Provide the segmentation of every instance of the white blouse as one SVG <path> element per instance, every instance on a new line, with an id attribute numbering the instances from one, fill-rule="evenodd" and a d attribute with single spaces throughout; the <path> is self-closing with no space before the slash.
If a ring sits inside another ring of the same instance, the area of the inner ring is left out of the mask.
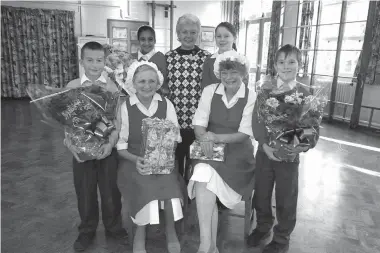
<path id="1" fill-rule="evenodd" d="M 135 94 L 131 96 L 127 101 L 123 103 L 120 109 L 121 123 L 121 128 L 118 142 L 116 146 L 118 150 L 123 150 L 128 148 L 129 128 L 129 116 L 126 104 L 125 103 L 129 102 L 131 106 L 136 104 L 138 109 L 145 115 L 148 117 L 152 117 L 156 112 L 158 108 L 158 101 L 162 101 L 162 97 L 156 93 L 153 97 L 152 101 L 148 109 L 140 102 L 138 98 Z M 179 126 L 174 106 L 168 99 L 164 98 L 167 104 L 166 119 L 172 121 L 178 128 Z M 178 134 L 177 143 L 182 141 L 180 134 Z"/>
<path id="2" fill-rule="evenodd" d="M 208 126 L 212 100 L 214 92 L 218 94 L 222 95 L 222 100 L 225 105 L 228 109 L 232 108 L 238 101 L 240 99 L 244 98 L 246 90 L 243 82 L 239 89 L 233 97 L 228 102 L 225 92 L 225 86 L 221 83 L 218 88 L 217 88 L 218 84 L 212 84 L 205 87 L 203 91 L 195 114 L 192 123 L 199 126 L 206 127 Z M 240 123 L 238 131 L 253 137 L 252 128 L 252 114 L 254 106 L 256 99 L 256 91 L 249 90 L 248 98 L 247 103 L 243 111 L 242 119 Z M 218 89 L 215 91 L 216 88 Z"/>

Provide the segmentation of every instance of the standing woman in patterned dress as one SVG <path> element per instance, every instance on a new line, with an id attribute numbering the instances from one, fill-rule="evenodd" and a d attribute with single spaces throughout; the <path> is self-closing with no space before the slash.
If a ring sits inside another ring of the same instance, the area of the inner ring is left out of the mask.
<path id="1" fill-rule="evenodd" d="M 210 53 L 202 49 L 195 45 L 198 38 L 201 26 L 199 18 L 191 14 L 185 14 L 178 19 L 176 27 L 177 36 L 181 46 L 166 53 L 166 58 L 168 74 L 168 79 L 169 97 L 175 107 L 182 137 L 182 142 L 177 147 L 176 154 L 179 164 L 179 172 L 183 175 L 185 174 L 184 167 L 185 158 L 189 156 L 189 147 L 195 139 L 192 121 L 195 112 L 202 92 L 201 84 L 203 64 Z"/>

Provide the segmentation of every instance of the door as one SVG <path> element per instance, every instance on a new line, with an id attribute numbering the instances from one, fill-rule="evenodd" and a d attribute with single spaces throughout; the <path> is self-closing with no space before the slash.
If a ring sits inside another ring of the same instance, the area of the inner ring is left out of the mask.
<path id="1" fill-rule="evenodd" d="M 249 86 L 254 86 L 257 81 L 260 80 L 261 75 L 265 74 L 267 66 L 268 48 L 269 44 L 270 30 L 270 18 L 262 18 L 258 19 L 252 20 L 247 21 L 246 26 L 246 31 L 245 54 L 248 59 L 250 63 L 249 78 Z"/>

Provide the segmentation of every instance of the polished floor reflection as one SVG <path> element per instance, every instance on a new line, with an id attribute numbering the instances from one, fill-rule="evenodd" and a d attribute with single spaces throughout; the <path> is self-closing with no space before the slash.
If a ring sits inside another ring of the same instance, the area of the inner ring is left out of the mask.
<path id="1" fill-rule="evenodd" d="M 297 225 L 291 239 L 290 253 L 376 253 L 380 251 L 380 134 L 375 132 L 362 133 L 350 130 L 344 125 L 332 125 L 324 124 L 320 134 L 326 138 L 321 138 L 316 148 L 303 155 L 301 161 L 299 182 L 300 186 Z M 1 206 L 2 252 L 15 253 L 73 252 L 72 245 L 77 235 L 77 225 L 79 221 L 72 178 L 71 157 L 62 144 L 63 135 L 60 130 L 52 128 L 40 122 L 39 113 L 25 101 L 2 101 L 2 170 L 1 181 L 2 193 Z M 230 216 L 221 220 L 221 231 L 219 241 L 221 253 L 261 252 L 261 248 L 246 249 L 243 238 L 243 219 Z M 191 203 L 185 233 L 181 235 L 183 253 L 195 253 L 198 245 L 198 230 L 194 204 Z M 105 240 L 104 230 L 100 223 L 95 244 L 87 252 L 104 253 L 131 252 L 131 245 Z M 148 253 L 161 253 L 166 252 L 164 235 L 160 226 L 153 226 L 148 231 L 147 249 Z M 243 213 L 242 205 L 232 212 Z"/>

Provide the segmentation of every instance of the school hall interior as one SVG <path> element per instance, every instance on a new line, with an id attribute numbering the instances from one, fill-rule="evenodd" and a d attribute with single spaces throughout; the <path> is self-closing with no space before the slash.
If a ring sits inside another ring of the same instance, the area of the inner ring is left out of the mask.
<path id="1" fill-rule="evenodd" d="M 153 1 L 137 0 L 83 1 L 64 0 L 60 1 L 1 1 L 1 250 L 6 253 L 74 252 L 73 243 L 77 235 L 77 227 L 80 221 L 73 182 L 72 155 L 63 144 L 63 132 L 42 122 L 42 116 L 35 106 L 31 105 L 26 86 L 36 82 L 62 89 L 71 80 L 79 77 L 82 72 L 79 63 L 79 44 L 93 40 L 124 47 L 130 53 L 139 50 L 135 32 L 140 25 L 147 24 L 156 30 L 156 50 L 165 53 L 179 46 L 175 28 L 178 18 L 187 12 L 195 15 L 201 20 L 201 30 L 197 45 L 213 54 L 216 50 L 214 29 L 222 20 L 232 23 L 238 32 L 236 44 L 238 52 L 247 56 L 250 63 L 249 84 L 252 88 L 259 79 L 271 71 L 275 51 L 284 44 L 296 45 L 302 52 L 301 67 L 297 76 L 298 81 L 308 85 L 323 85 L 328 87 L 329 100 L 325 110 L 317 146 L 300 157 L 297 226 L 291 236 L 289 253 L 373 253 L 380 251 L 380 2 L 361 0 L 344 1 L 340 0 L 290 1 L 251 0 L 229 1 L 216 0 L 202 1 Z M 218 249 L 220 253 L 261 253 L 263 247 L 248 248 L 245 241 L 246 203 L 242 202 L 232 211 L 221 210 L 219 217 Z M 183 220 L 175 223 L 183 253 L 196 253 L 199 245 L 199 232 L 195 201 L 189 201 Z M 121 243 L 106 239 L 100 220 L 95 242 L 86 252 L 101 253 L 133 252 L 131 240 Z M 163 225 L 155 225 L 148 228 L 146 248 L 149 253 L 167 252 Z M 127 29 L 127 36 L 120 38 L 113 32 L 115 27 Z M 34 29 L 43 29 L 44 37 L 35 37 Z M 128 216 L 123 212 L 124 228 L 128 226 Z M 256 227 L 254 214 L 251 228 Z M 273 211 L 276 204 L 273 199 Z M 128 231 L 130 238 L 133 232 Z"/>

